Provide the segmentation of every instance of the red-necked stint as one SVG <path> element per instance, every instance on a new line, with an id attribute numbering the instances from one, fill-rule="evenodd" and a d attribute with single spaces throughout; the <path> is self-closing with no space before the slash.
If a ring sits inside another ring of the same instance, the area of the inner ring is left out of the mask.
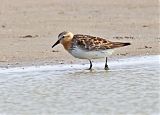
<path id="1" fill-rule="evenodd" d="M 104 69 L 106 70 L 110 69 L 108 67 L 107 60 L 107 56 L 111 55 L 113 52 L 114 48 L 117 48 L 130 45 L 132 43 L 115 42 L 110 41 L 103 38 L 91 36 L 89 35 L 76 34 L 74 35 L 73 33 L 64 31 L 58 35 L 58 40 L 52 47 L 52 48 L 58 44 L 61 43 L 68 52 L 73 56 L 80 59 L 88 59 L 90 63 L 89 71 L 90 70 L 92 69 L 92 64 L 91 59 L 93 59 L 106 58 L 105 67 Z"/>

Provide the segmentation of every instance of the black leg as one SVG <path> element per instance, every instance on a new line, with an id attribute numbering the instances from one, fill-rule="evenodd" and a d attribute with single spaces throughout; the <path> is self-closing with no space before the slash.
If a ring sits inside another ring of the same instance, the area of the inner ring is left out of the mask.
<path id="1" fill-rule="evenodd" d="M 89 62 L 90 60 L 90 65 L 89 70 L 93 69 L 92 68 L 92 63 L 90 59 Z"/>
<path id="2" fill-rule="evenodd" d="M 103 69 L 108 70 L 109 70 L 109 68 L 107 62 L 107 58 L 106 56 L 105 68 Z"/>

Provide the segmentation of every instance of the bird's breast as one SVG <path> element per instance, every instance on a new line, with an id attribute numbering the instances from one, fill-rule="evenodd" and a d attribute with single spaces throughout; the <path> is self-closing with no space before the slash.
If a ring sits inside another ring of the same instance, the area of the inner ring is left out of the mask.
<path id="1" fill-rule="evenodd" d="M 112 54 L 113 52 L 113 50 L 111 49 L 99 51 L 91 51 L 83 50 L 79 48 L 75 47 L 77 48 L 74 48 L 68 52 L 71 54 L 71 55 L 77 58 L 84 59 L 97 59 L 106 57 Z"/>
<path id="2" fill-rule="evenodd" d="M 71 47 L 71 41 L 62 41 L 62 43 L 61 43 L 66 50 L 68 51 Z"/>

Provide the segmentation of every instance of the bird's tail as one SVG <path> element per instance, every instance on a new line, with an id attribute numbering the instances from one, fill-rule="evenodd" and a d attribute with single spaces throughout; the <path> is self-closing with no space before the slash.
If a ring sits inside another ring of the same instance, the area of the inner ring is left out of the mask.
<path id="1" fill-rule="evenodd" d="M 114 42 L 113 45 L 114 49 L 115 48 L 126 46 L 131 45 L 131 43 L 127 43 L 119 42 Z"/>

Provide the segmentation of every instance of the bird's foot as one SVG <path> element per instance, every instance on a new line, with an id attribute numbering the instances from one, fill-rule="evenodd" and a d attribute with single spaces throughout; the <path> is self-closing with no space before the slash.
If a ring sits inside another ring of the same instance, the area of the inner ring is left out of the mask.
<path id="1" fill-rule="evenodd" d="M 107 70 L 109 70 L 109 68 L 107 64 L 104 69 Z"/>
<path id="2" fill-rule="evenodd" d="M 91 68 L 89 68 L 85 70 L 89 70 L 92 71 L 94 69 Z"/>

